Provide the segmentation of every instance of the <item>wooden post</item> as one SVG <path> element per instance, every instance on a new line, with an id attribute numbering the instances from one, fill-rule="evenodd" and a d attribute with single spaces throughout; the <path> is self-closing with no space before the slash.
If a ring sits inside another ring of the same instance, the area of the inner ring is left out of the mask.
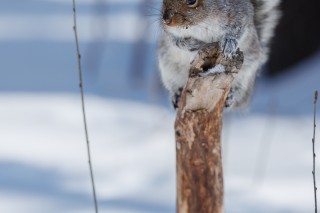
<path id="1" fill-rule="evenodd" d="M 223 174 L 221 152 L 222 113 L 225 105 L 225 101 L 233 80 L 243 63 L 243 54 L 238 50 L 233 59 L 228 60 L 223 57 L 218 43 L 211 43 L 200 50 L 196 58 L 191 65 L 190 76 L 186 85 L 183 91 L 175 123 L 177 172 L 177 213 L 223 213 L 224 209 L 223 200 L 224 189 L 223 184 Z M 225 72 L 218 74 L 205 77 L 201 77 L 197 74 L 213 67 L 218 64 L 223 65 Z"/>

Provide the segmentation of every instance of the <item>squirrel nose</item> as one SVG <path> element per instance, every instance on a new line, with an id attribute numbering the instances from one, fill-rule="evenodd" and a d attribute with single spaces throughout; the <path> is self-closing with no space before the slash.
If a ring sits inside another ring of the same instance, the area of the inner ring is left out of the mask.
<path id="1" fill-rule="evenodd" d="M 163 14 L 163 18 L 162 16 L 163 22 L 164 24 L 169 25 L 171 23 L 173 15 L 173 12 L 170 10 L 165 10 Z"/>

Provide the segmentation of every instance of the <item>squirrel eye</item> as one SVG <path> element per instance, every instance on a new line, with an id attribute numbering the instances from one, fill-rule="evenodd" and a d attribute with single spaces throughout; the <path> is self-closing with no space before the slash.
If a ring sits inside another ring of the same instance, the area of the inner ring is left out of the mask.
<path id="1" fill-rule="evenodd" d="M 187 5 L 190 7 L 196 7 L 198 3 L 198 0 L 185 0 Z"/>

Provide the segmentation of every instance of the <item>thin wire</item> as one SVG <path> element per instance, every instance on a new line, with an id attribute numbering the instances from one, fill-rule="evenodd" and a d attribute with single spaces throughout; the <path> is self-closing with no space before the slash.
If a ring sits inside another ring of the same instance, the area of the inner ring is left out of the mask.
<path id="1" fill-rule="evenodd" d="M 315 151 L 315 142 L 316 124 L 316 113 L 317 103 L 318 95 L 318 91 L 315 91 L 314 100 L 314 118 L 313 133 L 313 137 L 312 141 L 313 147 L 313 172 L 312 170 L 313 178 L 314 190 L 315 208 L 315 213 L 317 213 L 317 190 L 316 183 L 315 160 L 316 156 Z"/>
<path id="2" fill-rule="evenodd" d="M 76 49 L 77 53 L 78 70 L 79 78 L 79 85 L 81 96 L 82 108 L 83 118 L 85 133 L 87 148 L 88 160 L 90 172 L 91 181 L 93 194 L 94 201 L 95 213 L 98 213 L 98 207 L 96 194 L 94 178 L 91 157 L 90 145 L 89 140 L 87 124 L 85 106 L 84 94 L 83 87 L 82 67 L 81 64 L 81 57 L 79 45 L 77 29 L 76 7 L 76 3 L 75 0 L 73 0 L 73 14 L 74 24 L 73 28 L 74 32 Z"/>

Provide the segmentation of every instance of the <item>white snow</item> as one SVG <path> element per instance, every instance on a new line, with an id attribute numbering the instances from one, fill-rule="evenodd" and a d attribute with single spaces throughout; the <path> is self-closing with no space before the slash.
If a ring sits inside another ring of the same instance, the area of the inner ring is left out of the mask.
<path id="1" fill-rule="evenodd" d="M 0 15 L 0 41 L 14 41 L 37 40 L 49 41 L 68 42 L 73 42 L 74 38 L 72 29 L 73 23 L 72 13 L 68 14 L 51 15 L 49 14 L 29 15 Z M 138 40 L 143 36 L 144 28 L 147 27 L 151 32 L 155 31 L 156 24 L 150 24 L 151 21 L 134 13 L 119 13 L 110 15 L 93 15 L 79 14 L 77 19 L 78 21 L 78 29 L 79 37 L 81 42 L 100 41 L 118 41 L 133 42 Z M 152 33 L 147 38 L 150 42 L 155 41 L 156 33 Z"/>
<path id="2" fill-rule="evenodd" d="M 126 199 L 137 200 L 137 203 L 154 203 L 165 206 L 174 207 L 174 148 L 171 138 L 171 126 L 172 116 L 164 110 L 156 107 L 151 107 L 141 104 L 122 101 L 108 101 L 91 96 L 87 100 L 88 116 L 88 122 L 92 149 L 93 161 L 97 184 L 97 190 L 99 199 L 106 202 L 114 199 L 125 200 L 115 206 L 122 211 Z M 86 150 L 79 97 L 72 95 L 17 95 L 1 94 L 0 99 L 0 139 L 1 143 L 0 156 L 0 162 L 6 162 L 17 165 L 18 169 L 27 167 L 20 177 L 16 177 L 12 180 L 7 180 L 9 185 L 14 185 L 23 182 L 36 186 L 35 177 L 47 172 L 58 175 L 56 184 L 58 188 L 45 190 L 30 200 L 24 208 L 28 212 L 56 212 L 49 209 L 53 206 L 68 202 L 78 195 L 83 196 L 90 201 L 91 194 L 89 180 Z M 19 200 L 22 196 L 34 192 L 22 189 L 8 189 L 11 195 L 6 199 L 13 200 Z M 0 212 L 9 212 L 3 210 L 12 208 L 11 212 L 17 212 L 11 202 L 7 202 L 0 205 Z M 57 190 L 68 199 L 63 200 L 55 195 Z M 9 193 L 1 190 L 0 197 L 4 197 Z M 106 205 L 102 205 L 102 209 L 111 209 Z M 1 169 L 4 176 L 9 172 Z M 29 180 L 24 181 L 24 176 L 28 176 Z M 43 210 L 36 211 L 38 207 Z M 67 208 L 60 211 L 65 212 Z M 78 206 L 82 206 L 81 201 Z M 36 201 L 38 196 L 40 200 Z M 49 180 L 47 184 L 51 184 Z"/>
<path id="3" fill-rule="evenodd" d="M 98 3 L 139 3 L 143 1 L 144 0 L 99 0 Z M 45 1 L 57 3 L 64 4 L 71 4 L 72 2 L 73 1 L 59 0 L 36 0 L 39 1 Z M 97 2 L 97 0 L 76 0 L 76 3 L 81 4 L 96 4 Z"/>
<path id="4" fill-rule="evenodd" d="M 1 93 L 0 98 L 0 139 L 1 143 L 0 156 L 0 177 L 6 181 L 0 181 L 1 187 L 0 196 L 5 202 L 1 202 L 0 212 L 35 212 L 91 212 L 91 192 L 79 95 L 55 94 L 11 94 Z M 86 98 L 89 130 L 97 192 L 102 212 L 174 212 L 175 196 L 175 163 L 173 126 L 174 114 L 164 109 L 155 106 L 125 101 L 98 98 L 90 95 Z M 226 115 L 224 134 L 224 160 L 226 196 L 226 212 L 311 212 L 313 208 L 313 196 L 311 171 L 312 161 L 311 149 L 312 119 L 310 115 L 295 117 L 250 114 L 246 115 Z M 260 165 L 266 169 L 257 169 Z M 261 149 L 265 150 L 260 157 Z"/>
<path id="5" fill-rule="evenodd" d="M 211 74 L 215 74 L 224 72 L 225 70 L 225 66 L 221 64 L 218 64 L 218 65 L 214 67 L 209 69 L 209 70 L 204 73 L 200 73 L 200 76 L 207 76 Z"/>

